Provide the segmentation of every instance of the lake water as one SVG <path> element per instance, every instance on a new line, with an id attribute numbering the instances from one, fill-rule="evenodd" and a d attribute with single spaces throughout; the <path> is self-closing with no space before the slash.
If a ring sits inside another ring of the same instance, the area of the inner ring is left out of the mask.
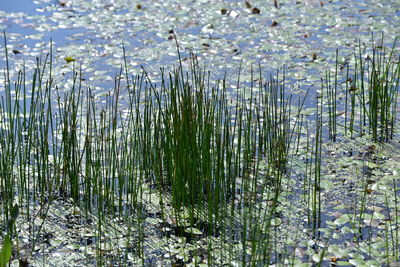
<path id="1" fill-rule="evenodd" d="M 220 78 L 226 72 L 234 77 L 237 73 L 241 61 L 243 65 L 243 81 L 248 81 L 250 66 L 260 64 L 265 72 L 274 72 L 277 68 L 285 66 L 296 84 L 304 88 L 318 84 L 322 72 L 334 66 L 335 50 L 340 49 L 340 62 L 351 61 L 353 52 L 359 41 L 363 44 L 370 44 L 372 34 L 376 40 L 384 33 L 385 43 L 390 45 L 399 33 L 399 1 L 377 1 L 373 0 L 353 1 L 318 1 L 314 0 L 294 1 L 278 1 L 278 8 L 274 8 L 273 1 L 250 1 L 248 6 L 242 1 L 153 1 L 135 2 L 124 0 L 107 1 L 57 0 L 22 0 L 14 1 L 4 0 L 0 8 L 1 27 L 7 31 L 10 48 L 23 52 L 15 57 L 15 65 L 23 60 L 32 62 L 32 56 L 42 55 L 48 50 L 50 38 L 53 40 L 58 71 L 65 72 L 68 68 L 63 60 L 67 56 L 75 58 L 82 64 L 84 75 L 89 76 L 91 81 L 86 83 L 100 90 L 104 90 L 117 72 L 122 60 L 122 43 L 126 46 L 127 62 L 131 71 L 135 73 L 141 72 L 141 65 L 156 79 L 160 66 L 169 67 L 177 61 L 176 47 L 172 32 L 176 33 L 183 57 L 188 56 L 189 48 L 198 54 L 200 62 L 213 70 L 213 77 Z M 259 9 L 259 14 L 253 11 Z"/>
<path id="2" fill-rule="evenodd" d="M 169 69 L 178 64 L 176 36 L 184 67 L 189 68 L 190 52 L 194 52 L 202 65 L 211 71 L 211 79 L 226 77 L 229 90 L 236 88 L 237 76 L 241 65 L 241 80 L 244 85 L 250 85 L 252 66 L 257 71 L 260 65 L 265 76 L 283 68 L 287 74 L 288 91 L 302 97 L 310 88 L 310 95 L 306 105 L 305 116 L 314 114 L 316 100 L 324 73 L 335 70 L 336 52 L 338 48 L 338 66 L 342 80 L 348 63 L 354 67 L 354 52 L 361 53 L 363 59 L 371 55 L 371 42 L 377 43 L 384 36 L 383 46 L 391 47 L 400 33 L 400 0 L 331 0 L 327 1 L 307 0 L 277 0 L 278 6 L 274 7 L 274 1 L 198 0 L 162 0 L 135 2 L 128 0 L 1 0 L 0 11 L 0 28 L 6 32 L 11 68 L 11 76 L 15 77 L 24 62 L 28 72 L 35 68 L 35 57 L 43 59 L 50 49 L 50 39 L 53 45 L 54 64 L 53 68 L 54 82 L 61 90 L 70 91 L 73 82 L 70 73 L 80 65 L 82 72 L 82 86 L 93 88 L 93 93 L 102 96 L 114 89 L 114 79 L 124 62 L 123 45 L 126 50 L 126 60 L 130 73 L 141 74 L 143 67 L 154 82 L 160 81 L 160 66 Z M 324 252 L 332 256 L 331 262 L 335 263 L 337 258 L 342 258 L 342 264 L 364 266 L 389 262 L 381 255 L 385 245 L 389 246 L 384 234 L 391 235 L 394 244 L 393 237 L 398 228 L 393 230 L 393 203 L 387 203 L 386 189 L 392 198 L 399 193 L 392 186 L 397 178 L 393 170 L 400 170 L 394 156 L 395 147 L 381 147 L 372 149 L 371 140 L 367 138 L 355 141 L 349 137 L 339 144 L 327 141 L 323 149 L 324 158 L 322 170 L 323 178 L 321 183 L 323 203 L 319 236 L 302 238 L 308 230 L 306 215 L 311 209 L 298 199 L 305 197 L 303 183 L 304 169 L 308 168 L 309 152 L 293 153 L 292 174 L 284 182 L 288 189 L 279 200 L 282 207 L 276 219 L 276 233 L 283 233 L 285 241 L 278 239 L 277 244 L 291 249 L 289 253 L 295 254 L 296 261 L 310 265 L 316 263 Z M 145 248 L 148 259 L 154 256 L 162 263 L 168 262 L 166 250 L 151 246 L 161 241 L 160 233 L 161 225 L 156 211 L 145 219 L 146 233 L 156 240 Z M 355 227 L 360 206 L 365 204 L 365 212 L 360 229 Z M 5 64 L 3 36 L 0 45 L 0 66 Z M 306 133 L 307 137 L 314 138 L 315 123 L 310 120 L 310 131 Z M 338 98 L 343 102 L 345 88 L 339 88 Z M 3 95 L 4 76 L 0 75 L 0 94 Z M 126 92 L 121 92 L 121 100 L 128 98 Z M 197 251 L 196 244 L 190 244 L 192 251 Z M 66 57 L 74 59 L 74 63 L 65 61 Z M 151 198 L 157 199 L 157 194 L 150 192 Z M 302 135 L 300 146 L 306 146 Z M 327 124 L 325 120 L 323 132 L 326 133 Z M 96 239 L 90 235 L 91 244 Z M 281 257 L 277 254 L 273 258 L 277 260 Z M 240 240 L 240 234 L 233 239 Z M 239 252 L 241 244 L 236 244 Z M 293 255 L 286 255 L 288 260 Z M 323 262 L 328 265 L 329 259 Z"/>

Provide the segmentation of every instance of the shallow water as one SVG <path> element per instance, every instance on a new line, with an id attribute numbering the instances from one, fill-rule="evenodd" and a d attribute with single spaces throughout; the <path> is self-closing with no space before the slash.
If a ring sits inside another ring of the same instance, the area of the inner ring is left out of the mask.
<path id="1" fill-rule="evenodd" d="M 201 63 L 205 64 L 211 69 L 214 77 L 221 77 L 226 72 L 234 77 L 237 73 L 240 62 L 243 61 L 243 81 L 249 81 L 249 69 L 251 64 L 260 64 L 265 72 L 273 72 L 279 67 L 286 66 L 289 73 L 293 73 L 297 85 L 304 86 L 318 87 L 321 73 L 333 66 L 335 49 L 340 49 L 340 61 L 352 60 L 351 54 L 360 39 L 362 43 L 370 43 L 372 31 L 377 39 L 383 31 L 386 44 L 391 44 L 400 31 L 398 27 L 400 20 L 398 15 L 400 7 L 399 1 L 378 1 L 374 0 L 352 1 L 279 1 L 279 9 L 274 8 L 271 1 L 250 1 L 251 6 L 259 9 L 261 14 L 252 14 L 251 8 L 247 8 L 243 1 L 221 1 L 217 3 L 209 0 L 197 1 L 157 1 L 133 3 L 125 0 L 107 1 L 64 0 L 60 1 L 39 0 L 33 1 L 7 1 L 1 8 L 0 19 L 9 36 L 9 46 L 22 50 L 24 56 L 17 59 L 32 60 L 30 56 L 43 54 L 43 50 L 47 48 L 51 37 L 57 50 L 55 54 L 61 72 L 65 70 L 62 65 L 64 56 L 76 57 L 82 65 L 85 74 L 96 80 L 86 83 L 90 85 L 96 84 L 98 90 L 104 90 L 117 72 L 122 60 L 122 43 L 126 46 L 128 65 L 133 73 L 141 72 L 140 66 L 144 66 L 156 78 L 160 66 L 170 67 L 177 59 L 175 43 L 170 32 L 176 33 L 183 55 L 187 56 L 188 49 L 193 49 L 197 54 Z M 94 75 L 95 70 L 106 71 Z M 273 21 L 279 23 L 273 27 Z M 313 61 L 313 53 L 317 57 Z"/>
<path id="2" fill-rule="evenodd" d="M 159 67 L 177 64 L 177 55 L 173 32 L 177 37 L 184 64 L 187 68 L 190 49 L 196 53 L 201 64 L 205 64 L 212 73 L 212 78 L 222 78 L 227 71 L 229 89 L 234 89 L 240 63 L 243 67 L 241 79 L 246 86 L 250 83 L 250 67 L 260 64 L 266 73 L 274 73 L 278 67 L 286 66 L 290 91 L 300 97 L 310 88 L 310 99 L 306 107 L 313 107 L 321 84 L 321 75 L 327 70 L 334 70 L 335 52 L 339 48 L 339 65 L 354 63 L 353 49 L 357 49 L 358 41 L 368 46 L 371 42 L 372 32 L 376 41 L 384 32 L 385 42 L 389 47 L 400 33 L 400 2 L 367 0 L 359 1 L 279 1 L 279 8 L 275 9 L 270 1 L 251 1 L 252 8 L 247 8 L 244 1 L 174 1 L 151 1 L 140 3 L 140 7 L 128 0 L 100 1 L 67 0 L 55 1 L 44 0 L 28 1 L 8 1 L 0 6 L 1 27 L 6 30 L 13 76 L 21 65 L 26 60 L 28 70 L 33 68 L 34 56 L 44 56 L 49 50 L 50 37 L 54 43 L 55 69 L 55 85 L 68 92 L 72 84 L 69 73 L 73 70 L 73 64 L 65 62 L 64 57 L 73 57 L 82 68 L 83 85 L 92 87 L 95 94 L 112 91 L 115 76 L 123 62 L 122 43 L 126 48 L 128 68 L 134 73 L 141 73 L 142 65 L 154 81 L 159 81 Z M 388 157 L 380 162 L 374 157 L 365 157 L 365 151 L 370 139 L 366 138 L 357 143 L 347 139 L 340 145 L 331 144 L 323 151 L 330 156 L 324 157 L 323 206 L 318 238 L 307 232 L 311 223 L 307 221 L 305 203 L 298 200 L 303 193 L 301 175 L 305 165 L 300 162 L 307 156 L 300 155 L 293 166 L 293 176 L 285 182 L 292 191 L 285 192 L 282 202 L 283 224 L 278 227 L 292 243 L 292 250 L 299 248 L 306 250 L 305 256 L 299 258 L 305 263 L 315 262 L 323 246 L 318 241 L 341 246 L 345 251 L 342 261 L 362 257 L 366 261 L 373 257 L 360 252 L 372 243 L 383 245 L 382 231 L 389 219 L 387 209 L 394 208 L 384 202 L 385 190 L 392 170 L 399 168 L 392 147 L 378 149 Z M 373 214 L 370 225 L 366 222 L 361 230 L 361 239 L 349 218 L 359 209 L 360 196 L 366 179 L 373 177 L 371 196 L 366 203 L 368 214 Z M 154 243 L 161 242 L 160 230 L 163 225 L 156 219 L 146 218 L 147 235 L 158 238 L 147 248 L 149 254 L 155 253 L 161 262 L 166 250 L 151 247 Z M 254 7 L 260 9 L 260 14 L 251 14 Z M 364 172 L 366 163 L 371 165 L 368 173 Z M 341 254 L 329 251 L 334 257 Z M 347 152 L 356 148 L 354 155 Z M 355 244 L 355 237 L 362 240 Z M 10 53 L 16 49 L 21 53 Z M 0 57 L 4 63 L 4 52 Z M 372 240 L 364 240 L 367 235 Z M 4 84 L 1 74 L 0 83 Z M 239 240 L 241 233 L 236 233 Z M 121 98 L 126 97 L 122 91 Z"/>

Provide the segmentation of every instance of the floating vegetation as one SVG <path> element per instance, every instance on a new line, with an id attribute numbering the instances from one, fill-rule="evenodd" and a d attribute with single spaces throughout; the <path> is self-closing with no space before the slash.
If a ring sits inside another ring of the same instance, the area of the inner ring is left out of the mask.
<path id="1" fill-rule="evenodd" d="M 216 2 L 211 0 L 195 1 L 167 0 L 148 4 L 138 1 L 125 0 L 90 3 L 86 0 L 62 1 L 34 0 L 17 4 L 7 1 L 0 8 L 0 28 L 9 31 L 9 50 L 15 49 L 24 52 L 13 57 L 13 63 L 18 64 L 10 71 L 18 71 L 16 67 L 25 59 L 28 68 L 35 65 L 34 58 L 48 49 L 46 41 L 52 38 L 57 48 L 54 54 L 57 64 L 52 66 L 59 72 L 67 72 L 68 66 L 63 66 L 59 69 L 62 59 L 68 56 L 79 59 L 84 73 L 92 78 L 89 84 L 96 91 L 113 86 L 112 77 L 118 70 L 122 56 L 120 46 L 123 42 L 127 48 L 127 63 L 134 73 L 140 72 L 140 66 L 144 66 L 148 72 L 159 77 L 159 66 L 169 66 L 171 62 L 177 63 L 176 52 L 168 31 L 174 29 L 180 42 L 183 58 L 187 58 L 189 49 L 193 50 L 201 61 L 212 70 L 213 80 L 217 78 L 221 79 L 226 71 L 230 81 L 234 80 L 241 61 L 244 66 L 242 76 L 248 78 L 251 64 L 260 63 L 267 73 L 285 65 L 290 76 L 300 88 L 311 86 L 313 92 L 319 87 L 321 75 L 325 69 L 334 65 L 335 59 L 334 50 L 341 49 L 340 60 L 349 60 L 358 44 L 357 38 L 364 44 L 370 43 L 370 32 L 384 32 L 387 44 L 391 44 L 400 33 L 397 1 L 390 1 L 383 4 L 373 0 L 354 1 L 284 0 L 248 0 L 250 6 L 260 9 L 260 15 L 254 15 L 242 0 Z M 214 26 L 212 33 L 202 31 L 209 23 Z M 92 76 L 94 70 L 105 71 L 103 75 Z M 318 59 L 310 63 L 312 53 L 317 53 Z M 203 50 L 202 43 L 208 43 L 212 49 Z M 280 24 L 276 27 L 270 27 L 274 21 Z M 64 83 L 60 77 L 56 80 Z"/>

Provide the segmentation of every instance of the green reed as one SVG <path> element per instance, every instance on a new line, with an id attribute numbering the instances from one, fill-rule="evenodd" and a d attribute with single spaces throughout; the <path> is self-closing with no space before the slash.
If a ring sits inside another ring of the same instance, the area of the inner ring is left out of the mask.
<path id="1" fill-rule="evenodd" d="M 327 96 L 327 104 L 329 135 L 331 140 L 336 140 L 337 132 L 337 125 L 344 126 L 344 134 L 354 137 L 354 132 L 364 135 L 367 132 L 372 135 L 374 141 L 387 142 L 392 139 L 395 131 L 394 125 L 397 117 L 397 103 L 399 87 L 399 82 L 400 62 L 397 57 L 398 51 L 396 47 L 397 39 L 394 41 L 393 46 L 389 49 L 385 48 L 383 36 L 379 43 L 372 46 L 365 56 L 365 50 L 359 41 L 358 51 L 354 50 L 354 58 L 355 64 L 351 67 L 347 62 L 345 65 L 346 69 L 344 85 L 345 92 L 344 111 L 344 123 L 338 121 L 337 117 L 340 113 L 338 109 L 343 106 L 337 98 L 338 89 L 341 84 L 338 74 L 338 51 L 336 51 L 336 61 L 334 81 L 333 82 L 331 72 L 327 72 L 324 79 Z"/>
<path id="2" fill-rule="evenodd" d="M 355 60 L 355 67 L 351 70 L 347 69 L 346 78 L 345 130 L 346 134 L 348 128 L 352 137 L 355 130 L 363 134 L 366 130 L 371 134 L 374 141 L 387 142 L 392 139 L 395 131 L 394 126 L 397 115 L 397 100 L 399 88 L 399 79 L 400 63 L 396 54 L 399 51 L 396 49 L 397 39 L 395 40 L 391 49 L 384 48 L 383 37 L 379 43 L 373 45 L 371 53 L 364 56 L 360 42 L 358 52 L 354 52 Z M 348 94 L 350 94 L 350 106 L 351 104 L 349 128 L 347 127 L 347 120 Z M 356 113 L 359 115 L 359 130 L 354 129 Z M 358 106 L 359 111 L 355 111 Z"/>
<path id="3" fill-rule="evenodd" d="M 157 195 L 159 218 L 179 235 L 193 237 L 195 229 L 199 228 L 207 243 L 207 258 L 209 265 L 217 264 L 215 250 L 220 249 L 222 255 L 245 266 L 258 266 L 282 261 L 288 254 L 278 255 L 278 228 L 275 224 L 284 192 L 291 187 L 283 181 L 291 175 L 293 159 L 302 151 L 306 153 L 303 186 L 303 201 L 306 206 L 309 225 L 315 231 L 320 227 L 322 204 L 321 190 L 323 137 L 322 103 L 318 103 L 314 121 L 301 113 L 309 95 L 296 99 L 287 92 L 285 71 L 278 71 L 275 76 L 265 78 L 260 67 L 258 76 L 251 67 L 249 81 L 241 81 L 240 68 L 235 89 L 231 89 L 226 78 L 214 82 L 205 67 L 201 67 L 194 54 L 189 55 L 189 66 L 186 70 L 178 48 L 179 65 L 169 72 L 161 68 L 160 81 L 153 82 L 146 70 L 135 76 L 130 75 L 126 56 L 110 90 L 102 95 L 83 85 L 82 70 L 74 64 L 70 78 L 73 84 L 64 92 L 53 84 L 52 51 L 43 59 L 38 58 L 32 74 L 25 74 L 25 65 L 11 83 L 7 46 L 5 41 L 6 65 L 4 76 L 6 86 L 0 102 L 0 156 L 2 229 L 9 230 L 7 223 L 13 216 L 13 208 L 17 204 L 25 212 L 30 225 L 41 216 L 41 228 L 54 198 L 71 198 L 76 206 L 84 210 L 85 215 L 94 214 L 98 220 L 96 227 L 97 263 L 102 266 L 108 261 L 122 262 L 116 257 L 106 258 L 103 247 L 107 239 L 107 218 L 118 217 L 132 223 L 128 232 L 129 241 L 144 266 L 146 254 L 146 219 L 152 211 L 146 206 L 150 195 Z M 345 133 L 362 132 L 366 125 L 376 141 L 386 141 L 393 137 L 397 98 L 399 65 L 390 63 L 394 60 L 394 48 L 388 56 L 376 47 L 371 59 L 358 58 L 354 71 L 347 67 L 345 110 Z M 324 86 L 327 100 L 329 136 L 330 140 L 337 140 L 340 103 L 337 96 L 339 85 L 338 62 L 333 77 L 326 73 Z M 30 235 L 33 251 L 41 230 L 32 228 Z M 398 242 L 398 237 L 394 233 L 390 236 L 393 249 Z M 31 203 L 39 203 L 39 212 L 31 213 Z M 315 126 L 315 136 L 309 134 L 312 122 Z M 360 129 L 356 129 L 357 114 L 361 122 Z M 240 245 L 222 249 L 226 243 Z M 215 243 L 214 236 L 220 236 L 220 244 Z M 32 84 L 28 89 L 26 79 L 32 79 Z M 128 251 L 117 251 L 127 256 Z"/>
<path id="4" fill-rule="evenodd" d="M 338 77 L 338 50 L 336 50 L 336 57 L 335 72 L 333 85 L 331 79 L 331 75 L 328 71 L 325 75 L 325 85 L 327 97 L 328 117 L 329 134 L 329 138 L 334 141 L 336 140 L 337 132 L 337 97 Z M 346 103 L 346 110 L 347 108 L 347 101 Z M 345 121 L 345 125 L 347 124 Z"/>

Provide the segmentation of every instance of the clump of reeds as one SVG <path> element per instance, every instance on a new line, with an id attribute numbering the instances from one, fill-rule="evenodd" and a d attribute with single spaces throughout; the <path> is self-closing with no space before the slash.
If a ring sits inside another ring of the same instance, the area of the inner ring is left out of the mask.
<path id="1" fill-rule="evenodd" d="M 355 65 L 352 69 L 348 64 L 346 68 L 345 91 L 345 105 L 344 109 L 345 117 L 344 125 L 345 129 L 345 135 L 349 132 L 352 137 L 354 132 L 371 134 L 373 141 L 378 142 L 387 142 L 393 138 L 395 129 L 394 125 L 397 117 L 397 102 L 399 90 L 400 68 L 400 63 L 396 49 L 397 39 L 394 41 L 392 48 L 388 50 L 384 45 L 382 36 L 381 43 L 373 45 L 371 52 L 363 55 L 361 44 L 359 44 L 359 51 L 354 53 L 355 57 Z M 339 85 L 338 76 L 338 60 L 336 54 L 336 62 L 335 81 L 332 86 L 330 74 L 327 74 L 326 79 L 328 113 L 330 138 L 335 140 L 337 133 L 337 124 L 338 109 L 337 89 Z M 359 117 L 358 120 L 359 126 L 357 130 L 356 126 L 356 117 L 357 113 Z"/>
<path id="2" fill-rule="evenodd" d="M 178 48 L 179 64 L 170 73 L 162 69 L 160 82 L 154 83 L 144 69 L 141 75 L 131 76 L 125 58 L 111 91 L 102 96 L 83 86 L 79 68 L 74 65 L 71 77 L 73 86 L 63 93 L 53 82 L 52 51 L 42 60 L 38 58 L 32 76 L 32 85 L 28 88 L 24 69 L 18 73 L 15 82 L 11 81 L 7 47 L 6 43 L 5 89 L 0 102 L 0 188 L 2 224 L 12 238 L 12 225 L 6 223 L 15 218 L 15 207 L 26 210 L 27 219 L 31 224 L 39 215 L 43 221 L 54 197 L 69 197 L 87 213 L 96 214 L 99 219 L 97 229 L 99 265 L 104 263 L 100 252 L 106 235 L 104 222 L 109 215 L 122 217 L 133 222 L 130 241 L 135 245 L 137 254 L 144 262 L 147 207 L 144 194 L 156 192 L 159 198 L 157 206 L 164 224 L 170 221 L 177 234 L 193 237 L 194 228 L 199 227 L 208 242 L 208 263 L 213 264 L 213 236 L 219 236 L 223 242 L 240 244 L 240 254 L 232 248 L 223 249 L 223 254 L 246 265 L 270 264 L 272 260 L 279 261 L 276 243 L 277 226 L 275 225 L 283 187 L 282 180 L 291 173 L 291 160 L 300 149 L 300 135 L 307 137 L 304 191 L 309 225 L 315 232 L 320 227 L 322 204 L 321 195 L 323 124 L 323 95 L 315 113 L 315 136 L 309 135 L 311 122 L 301 114 L 308 95 L 298 98 L 297 107 L 285 86 L 285 72 L 278 71 L 276 75 L 265 79 L 261 69 L 256 79 L 252 68 L 249 82 L 243 84 L 239 73 L 235 89 L 228 88 L 226 79 L 212 82 L 209 74 L 197 61 L 195 55 L 191 54 L 189 69 L 184 70 Z M 380 46 L 375 46 L 371 58 L 358 57 L 354 72 L 347 66 L 344 133 L 363 132 L 365 127 L 372 134 L 374 141 L 387 141 L 393 138 L 399 82 L 399 62 L 395 60 L 394 46 L 388 56 Z M 339 80 L 338 62 L 334 78 L 327 72 L 324 85 L 327 100 L 329 139 L 337 141 L 340 106 L 338 102 Z M 41 204 L 40 214 L 30 214 L 30 203 Z M 34 248 L 39 229 L 32 227 L 30 234 Z M 356 115 L 360 115 L 360 128 L 356 130 Z"/>

